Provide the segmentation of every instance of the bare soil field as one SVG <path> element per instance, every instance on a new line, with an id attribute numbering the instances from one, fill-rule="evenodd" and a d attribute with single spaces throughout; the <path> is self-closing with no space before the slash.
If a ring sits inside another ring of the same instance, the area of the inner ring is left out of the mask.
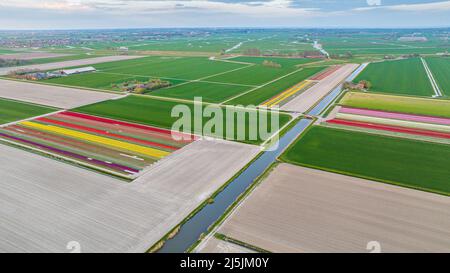
<path id="1" fill-rule="evenodd" d="M 80 244 L 82 252 L 144 252 L 160 239 L 186 217 L 215 191 L 251 160 L 259 151 L 259 147 L 230 142 L 199 140 L 174 153 L 159 162 L 144 175 L 134 182 L 128 183 L 100 174 L 8 146 L 0 145 L 0 194 L 1 198 L 0 215 L 0 252 L 70 252 L 66 247 L 69 242 L 74 241 Z"/>
<path id="2" fill-rule="evenodd" d="M 197 252 L 202 253 L 255 253 L 255 251 L 249 249 L 239 245 L 229 242 L 212 237 L 208 240 L 207 244 L 202 247 L 202 249 L 197 250 Z"/>
<path id="3" fill-rule="evenodd" d="M 55 86 L 44 85 L 24 82 L 5 80 L 0 79 L 0 97 L 10 99 L 43 105 L 66 109 L 68 109 L 90 104 L 115 98 L 120 96 L 120 94 L 112 94 L 104 92 L 100 92 Z"/>
<path id="4" fill-rule="evenodd" d="M 331 173 L 281 163 L 254 191 L 225 222 L 218 232 L 237 240 L 274 252 L 369 252 L 366 245 L 372 241 L 379 242 L 382 252 L 450 252 L 450 201 L 448 197 Z"/>
<path id="5" fill-rule="evenodd" d="M 108 56 L 91 58 L 75 60 L 66 61 L 50 63 L 30 65 L 23 66 L 11 67 L 0 68 L 0 76 L 4 76 L 13 71 L 25 69 L 29 69 L 48 70 L 65 68 L 81 66 L 90 65 L 109 62 L 120 61 L 134 59 L 145 57 L 146 56 L 135 56 L 119 55 L 114 56 Z"/>
<path id="6" fill-rule="evenodd" d="M 70 54 L 53 53 L 41 52 L 32 52 L 28 53 L 20 53 L 8 54 L 0 55 L 0 59 L 11 60 L 17 59 L 18 60 L 30 60 L 48 58 L 55 58 L 59 57 L 70 56 Z"/>
<path id="7" fill-rule="evenodd" d="M 282 110 L 292 111 L 299 112 L 305 112 L 316 104 L 319 100 L 325 96 L 346 79 L 358 66 L 357 64 L 347 64 L 338 69 L 330 75 L 321 80 L 315 85 L 281 107 Z"/>

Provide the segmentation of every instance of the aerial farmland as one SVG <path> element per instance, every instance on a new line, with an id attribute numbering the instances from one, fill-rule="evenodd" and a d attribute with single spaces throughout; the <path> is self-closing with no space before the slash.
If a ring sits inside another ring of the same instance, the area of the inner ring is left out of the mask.
<path id="1" fill-rule="evenodd" d="M 331 252 L 368 252 L 370 243 L 378 242 L 384 252 L 450 252 L 450 172 L 448 167 L 450 158 L 450 73 L 448 29 L 419 30 L 273 29 L 194 29 L 79 30 L 50 32 L 0 32 L 0 174 L 1 194 L 0 252 L 71 252 L 73 244 L 80 246 L 82 252 L 132 252 L 149 253 L 198 252 L 202 253 Z"/>

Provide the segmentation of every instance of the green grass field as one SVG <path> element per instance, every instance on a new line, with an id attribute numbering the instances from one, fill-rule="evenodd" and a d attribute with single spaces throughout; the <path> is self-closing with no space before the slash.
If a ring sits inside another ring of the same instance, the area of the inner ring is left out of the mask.
<path id="1" fill-rule="evenodd" d="M 4 49 L 0 48 L 0 54 L 6 54 L 17 53 L 17 51 L 10 50 L 8 49 Z"/>
<path id="2" fill-rule="evenodd" d="M 378 94 L 357 92 L 349 92 L 340 100 L 339 104 L 342 105 L 352 107 L 386 111 L 399 112 L 422 115 L 441 116 L 450 118 L 450 100 L 420 98 L 414 97 L 398 96 Z"/>
<path id="3" fill-rule="evenodd" d="M 315 126 L 291 146 L 281 158 L 285 162 L 366 178 L 450 195 L 450 171 L 449 167 L 450 153 L 450 145 L 431 143 L 405 139 L 374 135 L 358 132 Z"/>
<path id="4" fill-rule="evenodd" d="M 261 85 L 296 70 L 297 68 L 290 66 L 278 68 L 271 67 L 267 67 L 262 65 L 254 65 L 254 66 L 235 71 L 217 76 L 209 78 L 208 80 L 219 82 L 223 82 L 240 84 L 255 85 Z"/>
<path id="5" fill-rule="evenodd" d="M 274 80 L 297 70 L 296 64 L 309 62 L 314 60 L 308 59 L 268 58 L 279 61 L 282 67 L 278 68 L 267 67 L 260 64 L 249 65 L 207 60 L 209 59 L 202 57 L 147 57 L 140 59 L 106 63 L 94 65 L 98 71 L 94 73 L 81 74 L 47 80 L 43 82 L 70 86 L 119 91 L 121 91 L 112 85 L 134 80 L 141 81 L 146 81 L 152 78 L 159 78 L 170 81 L 173 86 L 169 88 L 149 92 L 150 95 L 191 100 L 196 96 L 202 96 L 204 101 L 218 103 L 234 97 L 251 89 Z M 263 87 L 237 101 L 245 105 L 252 104 L 259 104 L 321 70 L 323 68 L 311 67 Z M 178 85 L 195 79 L 195 82 Z"/>
<path id="6" fill-rule="evenodd" d="M 367 80 L 371 82 L 373 86 L 370 91 L 373 91 L 387 93 L 423 96 L 432 96 L 434 93 L 432 87 L 422 63 L 419 58 L 413 58 L 397 61 L 388 61 L 376 63 L 372 63 L 355 79 L 355 83 L 361 80 Z"/>
<path id="7" fill-rule="evenodd" d="M 4 99 L 0 99 L 0 124 L 3 124 L 20 120 L 49 113 L 58 110 L 54 108 L 30 104 L 14 101 Z"/>
<path id="8" fill-rule="evenodd" d="M 81 87 L 110 90 L 117 91 L 112 88 L 112 84 L 119 84 L 127 81 L 136 80 L 142 81 L 150 79 L 148 77 L 134 77 L 126 76 L 111 74 L 104 74 L 100 72 L 91 73 L 72 75 L 67 77 L 57 78 L 46 80 L 43 82 L 55 84 L 59 84 L 71 86 Z"/>
<path id="9" fill-rule="evenodd" d="M 75 75 L 61 78 L 46 80 L 45 82 L 74 86 L 89 87 L 103 89 L 111 89 L 111 84 L 136 79 L 140 80 L 152 78 L 157 78 L 168 79 L 179 82 L 189 80 L 193 80 L 212 75 L 229 71 L 238 68 L 245 67 L 246 65 L 222 62 L 211 61 L 206 58 L 194 57 L 145 57 L 145 58 L 130 60 L 105 63 L 93 65 L 100 73 L 91 73 Z"/>
<path id="10" fill-rule="evenodd" d="M 95 55 L 79 54 L 76 54 L 72 55 L 59 57 L 49 58 L 42 58 L 38 59 L 30 60 L 30 64 L 40 64 L 56 62 L 60 62 L 74 60 L 79 60 L 84 59 L 95 58 L 103 56 L 104 55 Z"/>
<path id="11" fill-rule="evenodd" d="M 277 81 L 264 86 L 253 91 L 245 94 L 230 101 L 226 104 L 235 105 L 258 105 L 298 83 L 306 79 L 324 69 L 326 67 L 312 67 L 308 68 L 305 68 L 302 70 L 283 78 Z"/>
<path id="12" fill-rule="evenodd" d="M 442 92 L 444 96 L 450 96 L 450 58 L 426 58 L 426 60 L 430 69 Z"/>
<path id="13" fill-rule="evenodd" d="M 185 84 L 168 88 L 157 90 L 150 93 L 152 95 L 166 97 L 185 99 L 192 100 L 196 97 L 202 97 L 202 101 L 208 102 L 219 103 L 229 98 L 237 95 L 253 87 L 248 86 L 234 85 L 224 84 L 220 84 L 205 82 L 192 82 Z"/>
<path id="14" fill-rule="evenodd" d="M 207 60 L 209 58 L 199 57 L 146 57 L 146 58 L 101 64 L 94 67 L 103 72 L 133 75 L 134 76 L 146 76 L 171 78 L 175 78 L 185 80 L 194 80 L 205 77 L 247 66 L 242 64 L 231 63 Z"/>
<path id="15" fill-rule="evenodd" d="M 191 111 L 191 126 L 184 129 L 191 132 L 202 133 L 193 127 L 194 104 L 181 104 L 173 101 L 161 100 L 143 96 L 137 96 L 133 95 L 119 100 L 111 100 L 78 108 L 74 111 L 95 115 L 149 125 L 164 128 L 171 129 L 173 125 L 179 118 L 171 116 L 172 109 L 176 106 L 187 108 Z M 233 119 L 227 119 L 224 123 L 224 128 L 216 128 L 213 132 L 212 136 L 225 138 L 226 130 L 238 125 L 235 118 L 233 126 Z M 247 123 L 245 125 L 247 129 L 245 133 L 246 137 L 240 141 L 248 143 L 257 144 L 264 142 L 261 139 L 257 140 L 252 140 L 248 138 L 248 129 L 252 126 L 259 126 L 256 124 L 248 124 L 248 119 L 246 119 Z M 287 123 L 292 117 L 284 114 L 280 116 L 280 127 Z M 223 110 L 225 107 L 211 106 L 213 110 Z M 209 118 L 203 118 L 203 124 L 206 124 Z M 246 114 L 243 110 L 238 112 Z"/>
<path id="16" fill-rule="evenodd" d="M 248 63 L 261 64 L 265 61 L 271 61 L 279 64 L 283 67 L 289 67 L 315 62 L 320 60 L 321 59 L 317 59 L 295 58 L 291 58 L 269 57 L 257 57 L 243 56 L 241 57 L 237 57 L 229 59 L 229 60 L 233 61 L 244 62 Z"/>

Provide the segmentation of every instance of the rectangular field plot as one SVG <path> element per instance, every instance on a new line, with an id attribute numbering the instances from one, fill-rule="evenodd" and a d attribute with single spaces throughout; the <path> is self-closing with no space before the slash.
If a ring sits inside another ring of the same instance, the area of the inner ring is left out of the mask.
<path id="1" fill-rule="evenodd" d="M 320 59 L 300 58 L 288 58 L 266 57 L 251 57 L 243 56 L 241 57 L 237 57 L 229 59 L 228 60 L 239 62 L 252 63 L 257 64 L 261 64 L 265 61 L 269 61 L 274 62 L 286 67 L 289 66 L 295 66 L 303 64 L 306 64 L 318 61 L 320 61 Z"/>
<path id="2" fill-rule="evenodd" d="M 172 109 L 177 106 L 190 111 L 185 115 L 190 115 L 190 124 L 186 124 L 184 128 L 185 132 L 192 132 L 198 134 L 202 134 L 202 127 L 197 130 L 194 126 L 194 111 L 200 111 L 204 110 L 206 106 L 197 104 L 197 110 L 195 110 L 193 103 L 182 103 L 174 101 L 170 101 L 153 97 L 132 95 L 122 99 L 107 101 L 78 108 L 75 111 L 98 116 L 139 123 L 162 128 L 171 129 L 174 124 L 180 118 L 172 116 Z M 249 137 L 249 129 L 257 129 L 258 123 L 251 123 L 248 117 L 250 112 L 254 113 L 255 110 L 241 110 L 241 108 L 236 108 L 236 114 L 234 119 L 226 119 L 225 108 L 215 105 L 211 105 L 209 109 L 223 112 L 223 128 L 215 128 L 208 136 L 233 140 L 254 144 L 259 144 L 264 142 L 259 133 L 256 140 Z M 280 128 L 291 119 L 290 115 L 280 114 L 279 119 Z M 238 139 L 238 132 L 237 128 L 242 125 L 245 127 L 245 137 Z M 237 117 L 239 113 L 246 115 L 245 124 L 238 124 Z M 267 115 L 267 128 L 271 132 L 271 117 Z M 231 138 L 227 137 L 227 130 L 234 130 L 234 137 Z M 203 126 L 211 119 L 203 116 Z"/>
<path id="3" fill-rule="evenodd" d="M 170 131 L 157 128 L 124 122 L 71 112 L 63 112 L 57 114 L 19 123 L 5 127 L 0 130 L 0 137 L 12 143 L 71 161 L 75 163 L 105 172 L 124 177 L 134 178 L 146 167 L 191 142 L 191 140 L 175 141 Z"/>
<path id="4" fill-rule="evenodd" d="M 229 63 L 225 62 L 212 61 L 207 58 L 199 57 L 143 57 L 145 58 L 115 62 L 105 63 L 94 65 L 98 72 L 92 73 L 82 74 L 47 80 L 43 82 L 55 83 L 64 85 L 86 87 L 104 89 L 118 91 L 112 85 L 134 80 L 142 81 L 146 81 L 152 78 L 160 78 L 168 81 L 175 85 L 182 82 L 199 79 L 217 74 L 223 73 L 248 66 L 244 64 Z"/>
<path id="5" fill-rule="evenodd" d="M 210 81 L 222 82 L 239 84 L 256 85 L 261 85 L 275 79 L 294 71 L 299 68 L 291 66 L 272 67 L 268 67 L 261 65 L 254 65 L 249 67 L 235 71 L 209 78 L 207 79 Z"/>
<path id="6" fill-rule="evenodd" d="M 233 142 L 199 140 L 177 151 L 153 165 L 135 181 L 128 183 L 103 175 L 5 145 L 0 145 L 0 191 L 2 198 L 0 217 L 9 221 L 0 221 L 0 252 L 69 252 L 66 248 L 68 242 L 76 241 L 81 244 L 83 253 L 98 252 L 110 252 L 114 253 L 127 252 L 145 252 L 186 217 L 245 166 L 259 153 L 259 147 Z"/>
<path id="7" fill-rule="evenodd" d="M 255 189 L 240 205 L 218 230 L 218 232 L 241 242 L 273 252 L 315 253 L 348 252 L 367 253 L 367 243 L 374 240 L 380 243 L 383 252 L 446 252 L 450 250 L 450 199 L 444 196 L 428 193 L 317 170 L 280 163 Z M 215 251 L 220 250 L 209 242 L 202 251 Z"/>
<path id="8" fill-rule="evenodd" d="M 371 134 L 316 126 L 309 131 L 292 146 L 287 151 L 282 157 L 284 161 L 292 163 L 375 180 L 440 193 L 450 196 L 450 171 L 448 167 L 450 162 L 450 145 L 440 144 Z"/>
<path id="9" fill-rule="evenodd" d="M 433 89 L 420 58 L 413 58 L 409 59 L 391 61 L 387 61 L 376 63 L 371 63 L 355 80 L 356 83 L 362 80 L 369 80 L 372 84 L 371 91 L 387 93 L 424 96 L 430 96 L 434 95 Z"/>
<path id="10" fill-rule="evenodd" d="M 14 101 L 2 99 L 0 97 L 0 124 L 3 124 L 29 118 L 34 116 L 38 116 L 46 114 L 58 110 L 55 108 L 42 106 Z"/>
<path id="11" fill-rule="evenodd" d="M 151 77 L 174 78 L 188 80 L 193 80 L 247 66 L 242 64 L 229 63 L 225 62 L 212 61 L 204 57 L 146 57 L 140 59 L 121 62 L 106 63 L 94 66 L 101 72 Z"/>
<path id="12" fill-rule="evenodd" d="M 195 96 L 196 97 L 201 97 L 203 101 L 217 103 L 221 102 L 229 98 L 237 95 L 243 92 L 252 88 L 252 87 L 242 85 L 224 84 L 205 82 L 191 82 L 184 84 L 168 88 L 158 90 L 151 92 L 151 95 L 176 98 L 193 100 Z"/>
<path id="13" fill-rule="evenodd" d="M 237 97 L 227 102 L 227 104 L 234 105 L 259 105 L 283 92 L 302 81 L 314 75 L 324 69 L 324 67 L 312 67 L 310 68 L 305 68 L 299 71 L 286 76 L 254 90 Z"/>
<path id="14" fill-rule="evenodd" d="M 54 107 L 68 109 L 111 99 L 118 97 L 118 94 L 112 94 L 104 92 L 90 91 L 73 88 L 69 88 L 57 86 L 52 86 L 19 81 L 5 80 L 0 80 L 0 97 L 14 100 L 27 102 Z"/>
<path id="15" fill-rule="evenodd" d="M 150 79 L 147 77 L 135 77 L 126 75 L 106 74 L 98 72 L 99 73 L 91 73 L 72 75 L 67 77 L 55 78 L 46 80 L 43 82 L 49 83 L 56 84 L 89 88 L 102 89 L 116 91 L 121 91 L 116 89 L 112 86 L 115 84 L 120 84 L 129 81 L 137 80 L 138 81 L 146 81 Z"/>
<path id="16" fill-rule="evenodd" d="M 419 139 L 427 140 L 431 141 L 442 142 L 441 140 L 450 140 L 450 118 L 445 118 L 429 116 L 407 114 L 355 108 L 341 107 L 333 119 L 327 121 L 327 123 L 335 126 L 347 128 L 358 128 L 363 130 L 380 132 L 397 135 L 414 136 Z"/>
<path id="17" fill-rule="evenodd" d="M 356 92 L 348 92 L 339 103 L 341 105 L 351 107 L 385 111 L 407 113 L 411 114 L 424 115 L 438 116 L 450 118 L 450 100 L 436 99 L 431 99 L 411 97 L 386 95 Z"/>
<path id="18" fill-rule="evenodd" d="M 444 96 L 450 96 L 450 59 L 446 58 L 426 58 L 426 61 L 431 70 L 432 73 Z"/>

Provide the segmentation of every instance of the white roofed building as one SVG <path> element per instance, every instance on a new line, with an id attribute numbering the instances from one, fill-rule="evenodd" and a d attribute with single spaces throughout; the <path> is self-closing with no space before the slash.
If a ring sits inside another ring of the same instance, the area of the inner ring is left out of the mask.
<path id="1" fill-rule="evenodd" d="M 97 70 L 93 67 L 83 67 L 79 68 L 63 70 L 60 70 L 61 74 L 66 75 L 70 75 L 84 73 L 90 72 L 94 72 Z"/>

